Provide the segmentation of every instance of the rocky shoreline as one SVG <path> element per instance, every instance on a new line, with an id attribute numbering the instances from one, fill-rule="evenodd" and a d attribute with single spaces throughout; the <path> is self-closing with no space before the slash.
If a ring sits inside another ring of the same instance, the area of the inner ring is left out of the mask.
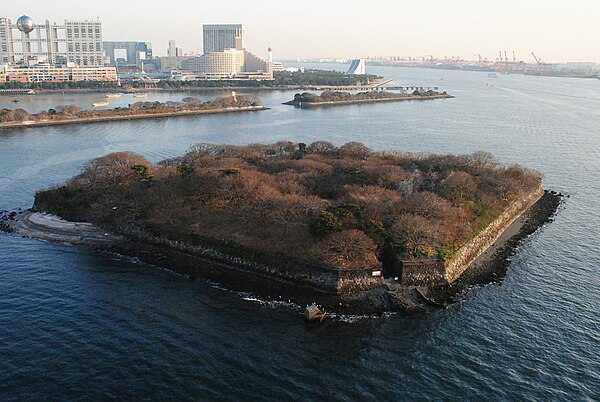
<path id="1" fill-rule="evenodd" d="M 221 260 L 182 249 L 110 234 L 101 229 L 89 224 L 62 221 L 57 217 L 32 210 L 9 213 L 5 212 L 0 222 L 0 230 L 15 232 L 25 236 L 57 242 L 65 242 L 93 247 L 97 249 L 137 258 L 147 263 L 159 266 L 187 276 L 193 280 L 211 280 L 233 291 L 250 292 L 267 301 L 290 300 L 299 305 L 319 304 L 328 312 L 343 314 L 381 314 L 388 311 L 419 312 L 448 305 L 460 299 L 466 290 L 473 285 L 497 282 L 505 275 L 509 262 L 509 258 L 526 238 L 552 219 L 562 201 L 562 194 L 546 191 L 540 200 L 510 226 L 496 243 L 474 261 L 460 278 L 451 285 L 432 288 L 403 286 L 390 279 L 386 280 L 384 285 L 375 289 L 347 294 L 330 293 L 280 276 L 268 275 L 249 269 L 247 264 Z"/>

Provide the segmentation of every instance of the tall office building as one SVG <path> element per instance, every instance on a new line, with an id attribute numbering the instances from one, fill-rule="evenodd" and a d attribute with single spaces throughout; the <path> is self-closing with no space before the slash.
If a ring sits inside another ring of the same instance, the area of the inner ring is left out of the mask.
<path id="1" fill-rule="evenodd" d="M 181 57 L 183 56 L 183 52 L 182 48 L 177 47 L 176 44 L 175 40 L 169 40 L 168 45 L 167 53 L 167 57 L 173 58 L 176 57 Z"/>
<path id="2" fill-rule="evenodd" d="M 103 41 L 104 54 L 110 59 L 110 65 L 114 66 L 141 67 L 142 62 L 153 59 L 152 43 L 148 42 L 126 41 Z"/>
<path id="3" fill-rule="evenodd" d="M 243 39 L 243 24 L 208 24 L 203 25 L 203 46 L 204 54 L 207 54 L 217 52 L 222 52 L 226 49 L 236 49 L 240 50 L 244 48 Z"/>
<path id="4" fill-rule="evenodd" d="M 177 57 L 177 49 L 175 40 L 169 40 L 168 44 L 167 57 Z"/>
<path id="5" fill-rule="evenodd" d="M 21 16 L 16 24 L 12 24 L 9 18 L 0 18 L 0 62 L 7 64 L 21 63 L 26 65 L 42 61 L 52 64 L 72 62 L 82 66 L 103 66 L 104 60 L 102 42 L 102 27 L 100 21 L 86 21 L 80 22 L 66 21 L 62 24 L 52 24 L 47 20 L 42 24 L 35 24 L 32 19 L 26 16 Z"/>

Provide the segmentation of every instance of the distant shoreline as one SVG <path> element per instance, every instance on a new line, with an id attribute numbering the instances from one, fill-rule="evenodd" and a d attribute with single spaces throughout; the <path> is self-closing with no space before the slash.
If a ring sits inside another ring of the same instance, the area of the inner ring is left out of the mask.
<path id="1" fill-rule="evenodd" d="M 207 110 L 188 110 L 168 112 L 159 112 L 139 114 L 93 117 L 68 119 L 64 120 L 20 122 L 0 123 L 0 130 L 6 129 L 25 128 L 53 126 L 72 124 L 83 124 L 107 122 L 132 120 L 151 119 L 174 117 L 202 115 L 231 113 L 270 110 L 270 108 L 262 106 L 250 106 L 248 107 L 242 107 Z"/>
<path id="2" fill-rule="evenodd" d="M 381 78 L 367 85 L 338 85 L 316 84 L 296 84 L 272 86 L 219 86 L 168 88 L 134 88 L 126 89 L 119 87 L 87 88 L 53 89 L 46 89 L 24 88 L 22 89 L 34 89 L 36 95 L 45 94 L 80 93 L 113 93 L 115 92 L 132 94 L 142 92 L 168 93 L 187 92 L 218 91 L 250 91 L 254 92 L 265 91 L 280 91 L 303 90 L 372 90 L 390 83 L 392 79 Z M 6 96 L 26 96 L 23 94 L 18 95 L 3 95 Z M 29 97 L 35 95 L 25 95 Z M 4 89 L 12 89 L 10 88 L 1 88 Z"/>

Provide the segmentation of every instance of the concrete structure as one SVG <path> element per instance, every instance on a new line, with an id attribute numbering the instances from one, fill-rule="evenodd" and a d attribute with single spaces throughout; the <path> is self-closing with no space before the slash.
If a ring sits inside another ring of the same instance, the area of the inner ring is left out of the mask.
<path id="1" fill-rule="evenodd" d="M 141 68 L 142 62 L 153 59 L 152 43 L 148 42 L 128 41 L 105 41 L 103 44 L 105 56 L 109 58 L 110 65 L 120 67 L 134 67 Z"/>
<path id="2" fill-rule="evenodd" d="M 240 50 L 244 48 L 243 33 L 243 24 L 205 24 L 203 27 L 203 46 L 204 54 L 207 54 L 217 52 L 222 52 L 228 49 L 236 49 Z"/>
<path id="3" fill-rule="evenodd" d="M 176 44 L 175 40 L 169 40 L 169 43 L 167 51 L 167 57 L 172 58 L 178 57 L 182 57 L 183 55 L 183 49 L 176 46 Z"/>
<path id="4" fill-rule="evenodd" d="M 117 75 L 116 68 L 107 66 L 89 67 L 82 67 L 78 66 L 74 63 L 69 63 L 65 66 L 57 66 L 45 63 L 36 65 L 28 66 L 0 65 L 0 83 L 5 82 L 19 82 L 23 83 L 38 82 L 66 82 L 93 81 L 112 82 L 117 81 Z"/>
<path id="5" fill-rule="evenodd" d="M 351 64 L 347 72 L 345 73 L 348 75 L 365 75 L 366 73 L 366 63 L 365 59 L 354 59 L 356 60 L 352 60 Z"/>
<path id="6" fill-rule="evenodd" d="M 32 60 L 37 61 L 41 58 L 51 64 L 62 64 L 70 62 L 83 66 L 104 66 L 102 39 L 102 27 L 100 21 L 86 21 L 80 22 L 66 21 L 60 25 L 55 23 L 51 24 L 47 19 L 44 24 L 36 24 L 28 17 L 24 16 L 19 19 L 18 24 L 12 24 L 10 18 L 0 18 L 0 62 L 8 64 L 21 64 L 28 65 Z"/>

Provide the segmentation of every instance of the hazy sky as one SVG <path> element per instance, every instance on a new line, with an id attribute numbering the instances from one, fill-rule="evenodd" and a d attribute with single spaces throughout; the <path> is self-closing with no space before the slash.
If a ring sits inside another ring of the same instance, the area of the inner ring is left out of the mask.
<path id="1" fill-rule="evenodd" d="M 32 0 L 27 1 L 3 0 L 0 15 L 16 20 L 22 14 L 30 15 L 36 22 L 92 19 L 101 18 L 105 40 L 128 40 L 151 41 L 156 55 L 165 55 L 168 40 L 173 38 L 184 51 L 202 50 L 202 23 L 241 23 L 245 24 L 246 48 L 263 57 L 269 44 L 273 47 L 275 59 L 318 57 L 414 56 L 460 56 L 467 59 L 477 59 L 476 53 L 494 60 L 500 50 L 507 50 L 510 58 L 514 49 L 518 59 L 533 62 L 532 51 L 546 62 L 577 61 L 600 61 L 600 0 L 509 0 L 499 1 L 477 0 L 409 0 L 385 1 L 292 0 L 160 1 L 103 0 L 99 2 Z"/>

